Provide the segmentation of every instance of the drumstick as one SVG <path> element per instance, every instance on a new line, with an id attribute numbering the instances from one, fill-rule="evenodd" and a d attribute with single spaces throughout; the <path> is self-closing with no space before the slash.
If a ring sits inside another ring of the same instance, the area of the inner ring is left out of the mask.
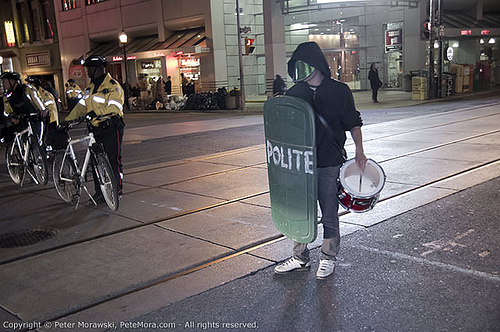
<path id="1" fill-rule="evenodd" d="M 363 172 L 361 171 L 360 175 L 359 184 L 359 190 L 358 190 L 361 194 L 362 184 Z"/>

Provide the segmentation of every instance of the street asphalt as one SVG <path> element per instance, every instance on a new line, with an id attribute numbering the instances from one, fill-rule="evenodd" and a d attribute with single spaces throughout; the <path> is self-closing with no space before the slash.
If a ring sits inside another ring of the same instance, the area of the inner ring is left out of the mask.
<path id="1" fill-rule="evenodd" d="M 432 332 L 437 331 L 464 331 L 473 332 L 500 331 L 500 230 L 499 226 L 500 206 L 500 179 L 496 178 L 391 218 L 381 223 L 343 237 L 341 252 L 333 277 L 319 282 L 314 275 L 318 264 L 318 248 L 311 253 L 314 260 L 310 271 L 275 275 L 272 266 L 134 319 L 130 324 L 169 324 L 173 331 L 226 331 L 230 330 L 259 331 L 341 331 L 345 332 L 370 331 Z M 147 327 L 136 331 L 151 331 Z M 120 331 L 129 330 L 122 327 Z"/>
<path id="2" fill-rule="evenodd" d="M 4 168 L 0 172 L 1 235 L 36 229 L 53 230 L 57 235 L 30 245 L 0 249 L 0 331 L 115 331 L 358 331 L 465 331 L 469 332 L 500 331 L 500 158 L 500 99 L 454 109 L 370 124 L 363 127 L 365 152 L 385 169 L 387 182 L 373 211 L 364 214 L 341 213 L 342 250 L 334 276 L 318 282 L 315 277 L 322 234 L 320 225 L 318 239 L 313 243 L 311 271 L 274 276 L 273 267 L 290 256 L 291 243 L 277 232 L 271 218 L 264 142 L 226 151 L 200 154 L 166 162 L 154 162 L 129 168 L 125 172 L 125 193 L 116 212 L 84 201 L 77 209 L 61 201 L 52 185 L 38 187 L 30 183 L 21 188 L 13 184 Z M 262 117 L 256 114 L 218 120 L 201 117 L 195 121 L 141 126 L 127 129 L 124 144 L 160 140 L 166 136 L 206 131 L 216 133 L 225 128 L 239 128 L 262 125 Z M 387 92 L 391 107 L 414 106 L 407 93 Z M 372 106 L 366 92 L 357 95 L 361 110 Z M 353 156 L 354 146 L 349 138 L 345 149 Z"/>

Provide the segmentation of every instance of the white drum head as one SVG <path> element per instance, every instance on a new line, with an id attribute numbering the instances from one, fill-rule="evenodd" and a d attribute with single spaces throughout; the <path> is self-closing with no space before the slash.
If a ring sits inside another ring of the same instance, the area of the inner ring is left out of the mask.
<path id="1" fill-rule="evenodd" d="M 382 189 L 385 183 L 385 175 L 381 167 L 372 159 L 368 159 L 363 174 L 356 164 L 354 158 L 346 161 L 340 170 L 339 179 L 342 185 L 347 192 L 356 197 L 363 198 L 369 198 L 379 193 Z"/>

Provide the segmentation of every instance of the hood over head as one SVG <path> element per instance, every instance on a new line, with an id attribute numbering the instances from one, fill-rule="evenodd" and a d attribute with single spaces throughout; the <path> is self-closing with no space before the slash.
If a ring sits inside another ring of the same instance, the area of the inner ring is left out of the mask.
<path id="1" fill-rule="evenodd" d="M 306 43 L 299 44 L 293 53 L 291 58 L 288 63 L 288 73 L 294 80 L 295 65 L 298 60 L 300 60 L 308 64 L 321 72 L 327 78 L 331 77 L 331 73 L 326 59 L 323 52 L 319 46 L 316 42 L 304 42 Z"/>

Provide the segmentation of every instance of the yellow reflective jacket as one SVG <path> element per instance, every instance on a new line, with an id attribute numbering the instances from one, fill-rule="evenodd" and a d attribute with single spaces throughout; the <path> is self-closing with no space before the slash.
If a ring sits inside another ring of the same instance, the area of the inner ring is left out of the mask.
<path id="1" fill-rule="evenodd" d="M 123 116 L 124 92 L 120 84 L 107 73 L 103 81 L 94 94 L 95 84 L 91 83 L 85 90 L 81 99 L 66 118 L 66 121 L 73 120 L 90 112 L 94 111 L 96 115 L 116 115 Z M 97 120 L 93 120 L 91 125 L 96 126 L 101 122 Z"/>
<path id="2" fill-rule="evenodd" d="M 43 102 L 41 97 L 36 89 L 29 85 L 23 85 L 22 87 L 24 90 L 24 100 L 27 100 L 33 108 L 33 110 L 25 109 L 27 105 L 11 105 L 9 96 L 13 95 L 11 91 L 3 96 L 4 106 L 4 115 L 8 116 L 12 114 L 18 113 L 20 112 L 15 112 L 15 109 L 22 108 L 24 113 L 27 113 L 33 111 L 39 111 L 43 115 L 44 112 L 46 112 L 46 108 Z"/>
<path id="3" fill-rule="evenodd" d="M 76 98 L 80 96 L 81 98 L 82 90 L 75 82 L 74 86 L 69 85 L 66 90 L 65 92 L 67 98 Z"/>
<path id="4" fill-rule="evenodd" d="M 50 118 L 50 122 L 56 122 L 57 126 L 59 123 L 57 106 L 55 98 L 51 93 L 41 87 L 38 87 L 37 92 L 38 92 L 45 107 L 48 110 Z"/>

